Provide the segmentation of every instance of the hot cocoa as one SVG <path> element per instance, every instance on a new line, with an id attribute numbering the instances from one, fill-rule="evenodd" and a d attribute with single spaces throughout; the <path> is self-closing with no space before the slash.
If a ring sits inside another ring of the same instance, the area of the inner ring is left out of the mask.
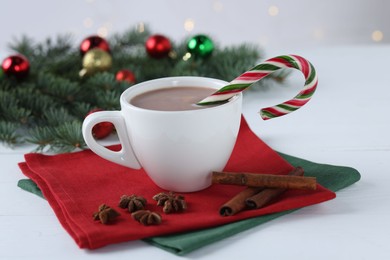
<path id="1" fill-rule="evenodd" d="M 195 104 L 207 96 L 208 96 L 216 91 L 216 90 L 212 88 L 196 87 L 182 87 L 169 87 L 156 90 L 149 91 L 138 95 L 132 98 L 129 102 L 133 105 L 141 108 L 153 110 L 168 111 L 180 111 L 189 110 L 204 109 L 210 106 L 200 106 Z"/>

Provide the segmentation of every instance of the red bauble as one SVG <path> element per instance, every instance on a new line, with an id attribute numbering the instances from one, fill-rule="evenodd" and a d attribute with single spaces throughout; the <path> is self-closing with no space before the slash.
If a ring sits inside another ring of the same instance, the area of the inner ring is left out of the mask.
<path id="1" fill-rule="evenodd" d="M 134 84 L 136 80 L 134 75 L 132 71 L 126 69 L 122 69 L 116 73 L 116 80 L 119 81 L 125 81 L 131 84 Z"/>
<path id="2" fill-rule="evenodd" d="M 107 41 L 103 38 L 99 36 L 95 35 L 93 35 L 83 40 L 80 45 L 80 51 L 81 55 L 83 55 L 90 50 L 94 48 L 98 48 L 103 50 L 107 52 L 110 52 L 110 47 Z"/>
<path id="3" fill-rule="evenodd" d="M 93 136 L 97 139 L 102 139 L 108 136 L 112 133 L 114 129 L 114 125 L 112 123 L 108 122 L 102 122 L 97 124 L 93 127 L 92 132 Z M 87 115 L 91 114 L 95 112 L 102 111 L 101 109 L 92 109 Z"/>
<path id="4" fill-rule="evenodd" d="M 25 56 L 18 54 L 17 55 L 13 55 L 8 57 L 3 61 L 2 65 L 2 69 L 4 73 L 8 76 L 14 76 L 19 79 L 26 77 L 29 73 L 30 66 L 29 62 Z"/>
<path id="5" fill-rule="evenodd" d="M 149 37 L 146 42 L 145 45 L 146 50 L 149 55 L 154 58 L 161 58 L 166 57 L 171 50 L 171 44 L 169 39 L 162 35 L 160 35 L 156 34 Z"/>

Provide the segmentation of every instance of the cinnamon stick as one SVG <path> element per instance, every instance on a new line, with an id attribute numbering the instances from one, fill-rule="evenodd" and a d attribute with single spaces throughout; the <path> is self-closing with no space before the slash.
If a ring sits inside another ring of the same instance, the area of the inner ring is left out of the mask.
<path id="1" fill-rule="evenodd" d="M 246 199 L 260 192 L 264 188 L 260 188 L 248 187 L 242 191 L 235 196 L 220 207 L 219 214 L 222 216 L 231 216 L 236 214 L 240 212 L 246 208 Z"/>
<path id="2" fill-rule="evenodd" d="M 220 172 L 212 172 L 212 183 L 225 184 L 236 185 L 240 185 L 252 187 L 275 188 L 290 189 L 294 189 L 315 190 L 317 185 L 316 184 L 316 178 L 314 177 L 293 176 L 285 175 L 259 174 L 249 173 L 242 173 Z"/>
<path id="3" fill-rule="evenodd" d="M 277 196 L 282 193 L 281 190 L 285 191 L 287 189 L 273 189 L 269 188 L 267 189 L 260 187 L 248 187 L 242 191 L 221 206 L 218 213 L 222 216 L 231 216 L 236 214 L 246 209 L 256 208 L 259 203 L 260 206 L 261 201 L 264 200 L 263 206 Z M 296 167 L 293 171 L 287 174 L 293 176 L 303 176 L 304 172 L 303 167 Z M 267 190 L 267 192 L 262 195 L 261 198 L 256 198 L 256 194 L 261 194 Z M 281 192 L 277 194 L 275 191 Z M 251 198 L 252 200 L 247 201 Z M 267 197 L 270 196 L 270 198 Z"/>
<path id="4" fill-rule="evenodd" d="M 248 197 L 245 201 L 245 205 L 250 209 L 257 209 L 263 207 L 280 195 L 286 191 L 288 189 L 278 188 L 280 189 L 272 188 L 266 188 L 250 197 Z M 303 176 L 304 172 L 302 168 L 301 167 L 297 167 L 293 171 L 289 173 L 289 175 L 294 176 Z"/>

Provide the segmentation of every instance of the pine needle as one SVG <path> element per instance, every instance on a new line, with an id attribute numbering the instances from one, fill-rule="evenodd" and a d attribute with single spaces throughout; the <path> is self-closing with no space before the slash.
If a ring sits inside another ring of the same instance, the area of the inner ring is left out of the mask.
<path id="1" fill-rule="evenodd" d="M 76 120 L 71 122 L 66 122 L 59 126 L 53 129 L 53 133 L 55 138 L 51 146 L 50 150 L 56 152 L 69 152 L 73 151 L 77 149 L 85 149 L 86 145 L 82 135 L 81 128 L 82 124 Z"/>
<path id="2" fill-rule="evenodd" d="M 11 147 L 22 142 L 21 137 L 21 136 L 17 134 L 17 130 L 19 127 L 19 125 L 11 122 L 0 121 L 0 141 Z"/>

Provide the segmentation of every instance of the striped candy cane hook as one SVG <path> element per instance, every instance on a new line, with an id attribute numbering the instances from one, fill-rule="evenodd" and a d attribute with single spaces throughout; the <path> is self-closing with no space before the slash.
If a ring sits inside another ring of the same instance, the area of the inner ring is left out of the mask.
<path id="1" fill-rule="evenodd" d="M 260 112 L 261 117 L 265 120 L 285 115 L 298 109 L 304 105 L 310 100 L 316 89 L 318 82 L 318 78 L 314 67 L 309 61 L 302 57 L 295 55 L 282 55 L 267 60 L 257 65 L 248 71 L 244 73 L 219 90 L 199 102 L 198 105 L 208 105 L 226 102 L 232 97 L 238 93 L 244 90 L 256 82 L 276 71 L 283 68 L 292 68 L 300 70 L 304 74 L 305 80 L 305 84 L 302 90 L 292 99 L 277 105 L 261 109 Z"/>

